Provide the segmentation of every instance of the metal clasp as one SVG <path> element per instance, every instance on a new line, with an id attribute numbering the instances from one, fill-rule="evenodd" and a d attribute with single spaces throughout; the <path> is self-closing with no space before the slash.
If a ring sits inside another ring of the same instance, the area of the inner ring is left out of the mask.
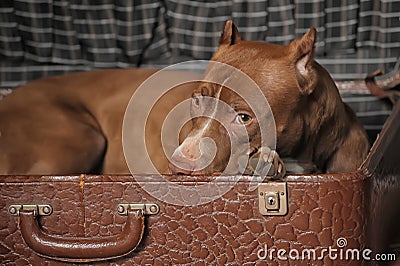
<path id="1" fill-rule="evenodd" d="M 262 215 L 275 216 L 282 216 L 287 214 L 288 210 L 288 205 L 287 186 L 285 182 L 269 182 L 260 184 L 258 188 L 259 206 L 259 210 Z"/>
<path id="2" fill-rule="evenodd" d="M 27 211 L 33 210 L 35 216 L 39 215 L 40 216 L 47 216 L 52 214 L 53 210 L 52 206 L 48 204 L 13 204 L 9 206 L 8 211 L 10 215 L 15 216 L 19 216 L 20 210 L 29 210 Z"/>
<path id="3" fill-rule="evenodd" d="M 159 213 L 160 209 L 158 205 L 154 203 L 122 203 L 117 205 L 117 210 L 118 214 L 122 215 L 126 215 L 128 214 L 128 210 L 129 208 L 133 210 L 143 210 L 143 213 L 146 215 L 154 215 Z"/>

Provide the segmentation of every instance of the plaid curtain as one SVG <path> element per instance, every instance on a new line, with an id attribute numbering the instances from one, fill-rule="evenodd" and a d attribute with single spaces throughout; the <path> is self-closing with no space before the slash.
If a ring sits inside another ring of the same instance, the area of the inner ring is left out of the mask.
<path id="1" fill-rule="evenodd" d="M 316 27 L 318 34 L 318 40 L 316 44 L 316 54 L 319 62 L 325 66 L 337 80 L 364 78 L 366 74 L 378 69 L 390 72 L 400 55 L 400 1 L 372 0 L 351 0 L 339 1 L 317 0 L 258 0 L 252 1 L 234 0 L 213 2 L 209 1 L 192 1 L 166 0 L 167 9 L 168 33 L 170 37 L 169 47 L 175 58 L 182 56 L 198 59 L 210 58 L 218 44 L 220 33 L 226 19 L 232 18 L 245 39 L 264 41 L 286 45 L 292 40 L 301 36 L 308 31 L 311 26 Z"/>
<path id="2" fill-rule="evenodd" d="M 312 26 L 316 26 L 318 33 L 318 41 L 316 45 L 316 53 L 318 61 L 327 68 L 336 79 L 349 79 L 364 78 L 366 74 L 378 69 L 390 72 L 400 54 L 400 2 L 383 0 L 343 0 L 339 1 L 317 0 L 259 0 L 249 1 L 241 0 L 203 1 L 159 0 L 138 0 L 134 1 L 116 0 L 97 1 L 93 0 L 36 0 L 0 0 L 0 87 L 14 87 L 36 78 L 43 76 L 97 68 L 159 66 L 189 59 L 209 59 L 218 46 L 219 38 L 225 21 L 232 18 L 245 39 L 287 44 L 293 39 L 302 35 Z"/>
<path id="3" fill-rule="evenodd" d="M 38 78 L 43 76 L 96 68 L 119 68 L 136 67 L 140 65 L 144 57 L 148 59 L 156 58 L 168 52 L 165 24 L 163 21 L 165 12 L 162 2 L 155 0 L 132 1 L 118 0 L 98 1 L 84 0 L 80 1 L 48 0 L 39 0 L 35 1 L 27 0 L 0 0 L 0 7 L 0 87 L 14 87 L 32 79 Z"/>

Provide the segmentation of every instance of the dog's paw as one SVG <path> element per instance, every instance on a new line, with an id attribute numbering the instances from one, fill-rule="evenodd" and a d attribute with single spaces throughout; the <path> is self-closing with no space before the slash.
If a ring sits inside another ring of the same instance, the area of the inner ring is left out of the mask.
<path id="1" fill-rule="evenodd" d="M 265 177 L 270 180 L 275 179 L 282 179 L 286 174 L 286 170 L 285 165 L 283 161 L 275 150 L 273 150 L 268 147 L 262 147 L 256 151 L 249 159 L 248 164 L 246 168 L 246 173 L 257 175 Z"/>
<path id="2" fill-rule="evenodd" d="M 305 161 L 299 160 L 292 158 L 283 158 L 284 164 L 285 162 L 286 172 L 289 174 L 315 174 L 322 173 L 314 163 L 310 161 Z"/>

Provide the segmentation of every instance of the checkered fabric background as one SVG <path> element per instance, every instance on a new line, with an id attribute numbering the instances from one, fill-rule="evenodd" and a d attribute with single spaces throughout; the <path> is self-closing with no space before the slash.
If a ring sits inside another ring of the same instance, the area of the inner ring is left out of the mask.
<path id="1" fill-rule="evenodd" d="M 241 0 L 219 1 L 191 1 L 169 0 L 166 3 L 168 31 L 170 37 L 169 46 L 174 59 L 180 56 L 198 59 L 210 58 L 218 44 L 220 32 L 226 19 L 232 18 L 246 40 L 258 40 L 281 44 L 287 44 L 293 39 L 301 36 L 309 30 L 310 26 L 316 27 L 318 34 L 318 41 L 316 45 L 316 54 L 319 62 L 329 70 L 336 80 L 364 78 L 366 74 L 378 69 L 389 71 L 400 55 L 400 1 L 374 0 L 358 0 L 336 1 L 314 0 L 265 0 L 245 1 Z"/>
<path id="2" fill-rule="evenodd" d="M 156 58 L 168 52 L 167 40 L 164 19 L 165 10 L 162 2 L 157 0 L 133 1 L 118 0 L 114 1 L 96 1 L 84 0 L 80 1 L 50 0 L 9 0 L 0 0 L 0 68 L 0 87 L 14 87 L 29 80 L 43 76 L 58 74 L 67 72 L 97 68 L 120 68 L 135 67 L 140 65 L 144 57 L 148 59 Z"/>
<path id="3" fill-rule="evenodd" d="M 333 74 L 335 79 L 350 79 L 361 78 L 378 68 L 387 71 L 394 65 L 400 53 L 400 0 L 354 0 L 338 1 L 316 0 L 224 0 L 220 1 L 142 0 L 131 1 L 119 0 L 78 0 L 0 0 L 0 87 L 13 87 L 42 76 L 95 68 L 130 67 L 146 65 L 164 65 L 188 59 L 209 59 L 217 47 L 221 31 L 226 20 L 232 18 L 245 39 L 287 44 L 291 40 L 304 34 L 313 24 L 318 30 L 317 56 L 319 61 Z"/>
<path id="4" fill-rule="evenodd" d="M 228 19 L 233 19 L 245 39 L 285 44 L 302 35 L 312 26 L 317 27 L 318 37 L 316 48 L 317 60 L 326 67 L 336 80 L 362 79 L 377 68 L 389 73 L 400 55 L 400 0 L 353 0 L 339 1 L 317 0 L 224 0 L 218 1 L 202 0 L 198 1 L 186 0 L 137 0 L 133 1 L 117 0 L 0 0 L 0 88 L 13 88 L 30 80 L 45 76 L 98 68 L 159 67 L 185 60 L 196 59 L 209 59 L 218 46 L 220 36 L 224 23 Z M 343 98 L 351 104 L 361 118 L 369 118 L 371 130 L 379 129 L 391 110 L 381 106 L 376 98 L 367 96 L 357 97 L 347 97 Z M 371 106 L 375 106 L 375 110 L 371 110 Z"/>

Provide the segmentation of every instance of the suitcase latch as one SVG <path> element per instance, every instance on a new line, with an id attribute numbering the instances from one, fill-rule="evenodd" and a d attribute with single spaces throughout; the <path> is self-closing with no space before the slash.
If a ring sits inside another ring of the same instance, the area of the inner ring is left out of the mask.
<path id="1" fill-rule="evenodd" d="M 275 216 L 282 216 L 287 214 L 288 210 L 287 187 L 285 182 L 269 182 L 260 184 L 258 188 L 259 206 L 259 210 L 262 215 Z"/>
<path id="2" fill-rule="evenodd" d="M 47 216 L 51 214 L 52 214 L 53 210 L 51 205 L 45 204 L 14 204 L 9 206 L 8 211 L 12 216 L 19 216 L 19 213 L 21 209 L 24 210 L 31 211 L 33 210 L 35 214 L 35 216 L 39 215 L 40 216 Z"/>

